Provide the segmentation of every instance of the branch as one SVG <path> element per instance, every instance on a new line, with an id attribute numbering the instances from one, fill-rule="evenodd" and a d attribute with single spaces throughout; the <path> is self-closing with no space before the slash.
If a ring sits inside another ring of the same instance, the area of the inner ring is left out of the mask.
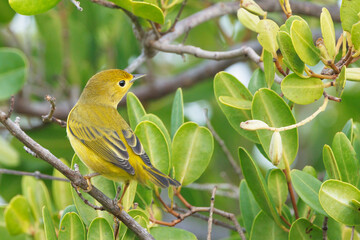
<path id="1" fill-rule="evenodd" d="M 57 158 L 48 150 L 44 148 L 36 142 L 31 138 L 14 123 L 11 119 L 7 118 L 7 114 L 1 111 L 0 112 L 0 122 L 8 129 L 10 133 L 23 143 L 26 147 L 30 148 L 38 157 L 47 162 L 58 170 L 72 182 L 77 186 L 81 187 L 82 189 L 86 189 L 88 185 L 86 180 L 78 173 L 72 170 Z M 155 239 L 128 214 L 120 209 L 117 205 L 113 203 L 113 200 L 104 195 L 100 190 L 93 186 L 91 191 L 87 192 L 103 206 L 105 210 L 112 214 L 119 219 L 141 239 Z"/>
<path id="2" fill-rule="evenodd" d="M 4 169 L 0 169 L 0 174 L 16 175 L 23 176 L 32 176 L 38 179 L 56 180 L 59 181 L 69 182 L 69 179 L 60 177 L 56 177 L 49 175 L 43 174 L 38 171 L 33 172 L 27 172 L 14 170 Z"/>
<path id="3" fill-rule="evenodd" d="M 213 219 L 214 206 L 216 190 L 217 189 L 216 185 L 213 189 L 211 198 L 210 209 L 208 223 L 208 231 L 207 240 L 211 240 L 212 225 Z"/>

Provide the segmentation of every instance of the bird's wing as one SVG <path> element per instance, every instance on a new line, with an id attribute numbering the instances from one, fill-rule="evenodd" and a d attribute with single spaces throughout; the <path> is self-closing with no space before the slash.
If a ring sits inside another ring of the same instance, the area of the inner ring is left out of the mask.
<path id="1" fill-rule="evenodd" d="M 135 172 L 133 166 L 129 162 L 129 154 L 127 150 L 125 145 L 121 139 L 119 135 L 115 130 L 102 127 L 95 127 L 82 123 L 70 119 L 68 123 L 68 128 L 70 133 L 83 144 L 105 160 L 110 162 L 116 166 L 120 167 L 128 173 L 134 176 Z"/>

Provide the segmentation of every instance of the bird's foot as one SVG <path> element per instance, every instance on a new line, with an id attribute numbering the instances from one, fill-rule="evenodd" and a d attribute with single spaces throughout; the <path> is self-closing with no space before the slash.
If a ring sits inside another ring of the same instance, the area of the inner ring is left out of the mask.
<path id="1" fill-rule="evenodd" d="M 91 174 L 84 175 L 84 177 L 87 182 L 88 186 L 86 190 L 83 191 L 86 192 L 90 192 L 92 189 L 91 178 L 97 176 L 101 174 L 95 172 L 93 173 L 89 173 Z"/>

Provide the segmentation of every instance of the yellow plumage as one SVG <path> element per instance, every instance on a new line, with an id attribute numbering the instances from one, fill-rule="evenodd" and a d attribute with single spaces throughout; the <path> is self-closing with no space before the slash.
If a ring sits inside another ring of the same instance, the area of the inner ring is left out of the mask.
<path id="1" fill-rule="evenodd" d="M 67 122 L 67 134 L 71 144 L 75 152 L 84 163 L 95 172 L 115 181 L 121 181 L 136 180 L 144 184 L 149 180 L 159 187 L 168 187 L 169 185 L 180 186 L 179 182 L 165 175 L 153 167 L 139 140 L 126 122 L 117 111 L 117 106 L 122 98 L 133 84 L 133 75 L 121 70 L 114 69 L 100 72 L 92 77 L 88 82 L 81 95 L 78 101 L 69 114 Z"/>

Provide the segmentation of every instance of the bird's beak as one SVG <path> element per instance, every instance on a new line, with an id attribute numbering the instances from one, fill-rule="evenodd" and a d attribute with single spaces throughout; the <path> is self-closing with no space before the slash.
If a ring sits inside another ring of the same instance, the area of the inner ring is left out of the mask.
<path id="1" fill-rule="evenodd" d="M 136 80 L 145 76 L 147 75 L 144 74 L 131 74 L 133 75 L 133 79 L 130 80 L 130 83 L 132 83 L 136 81 Z"/>

